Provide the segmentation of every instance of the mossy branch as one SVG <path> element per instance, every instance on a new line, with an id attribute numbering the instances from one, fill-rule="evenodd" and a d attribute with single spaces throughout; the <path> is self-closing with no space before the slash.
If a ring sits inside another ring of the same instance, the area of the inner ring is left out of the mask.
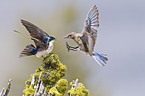
<path id="1" fill-rule="evenodd" d="M 31 74 L 31 78 L 25 82 L 26 85 L 24 90 L 23 91 L 23 96 L 64 96 L 66 89 L 67 91 L 68 86 L 68 82 L 67 80 L 62 78 L 66 73 L 66 66 L 62 64 L 59 60 L 57 55 L 55 54 L 50 54 L 43 59 L 43 63 L 40 68 L 36 69 L 36 72 L 33 74 Z M 69 96 L 88 96 L 89 94 L 89 90 L 86 89 L 82 83 L 78 83 L 78 79 L 77 79 L 75 80 L 74 80 L 70 83 L 71 89 L 67 92 Z M 10 88 L 12 81 L 13 80 L 9 79 L 7 88 L 3 88 L 1 91 L 0 96 L 7 96 L 10 90 Z"/>
<path id="2" fill-rule="evenodd" d="M 88 91 L 82 83 L 78 83 L 78 79 L 77 79 L 75 80 L 74 80 L 70 83 L 71 87 L 70 91 L 69 89 L 68 92 L 69 96 L 88 96 L 89 94 L 89 89 Z"/>
<path id="3" fill-rule="evenodd" d="M 67 80 L 62 78 L 66 73 L 66 66 L 62 64 L 59 60 L 57 55 L 55 54 L 50 54 L 43 59 L 43 63 L 40 68 L 36 69 L 36 72 L 33 74 L 31 74 L 31 78 L 25 82 L 26 86 L 23 92 L 24 93 L 23 96 L 64 96 L 66 89 L 67 91 L 68 86 L 68 82 Z M 82 83 L 78 83 L 78 78 L 77 80 L 70 83 L 70 85 L 73 87 L 68 91 L 68 95 L 71 96 L 88 96 L 89 92 L 83 85 Z"/>
<path id="4" fill-rule="evenodd" d="M 57 55 L 55 54 L 50 54 L 44 58 L 43 63 L 40 68 L 36 69 L 36 73 L 32 74 L 30 79 L 25 82 L 26 86 L 23 92 L 24 94 L 24 96 L 28 96 L 32 95 L 36 96 L 41 95 L 47 96 L 52 95 L 59 96 L 63 96 L 66 90 L 67 90 L 68 84 L 67 80 L 66 79 L 62 79 L 63 75 L 64 77 L 66 73 L 66 66 L 62 64 L 59 60 Z"/>

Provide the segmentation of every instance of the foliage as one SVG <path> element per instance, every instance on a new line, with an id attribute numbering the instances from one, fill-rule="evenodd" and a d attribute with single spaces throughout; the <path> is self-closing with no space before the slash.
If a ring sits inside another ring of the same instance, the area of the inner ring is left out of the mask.
<path id="1" fill-rule="evenodd" d="M 31 95 L 41 95 L 45 94 L 46 95 L 50 95 L 63 96 L 63 95 L 65 92 L 68 86 L 67 87 L 68 83 L 67 85 L 67 80 L 63 79 L 61 79 L 64 75 L 65 77 L 66 71 L 66 66 L 62 64 L 59 60 L 57 55 L 55 54 L 50 54 L 43 59 L 43 63 L 40 68 L 36 69 L 36 73 L 32 74 L 30 80 L 27 80 L 25 84 L 26 84 L 26 86 L 23 92 L 24 94 L 24 96 L 26 96 L 30 95 L 31 92 Z"/>

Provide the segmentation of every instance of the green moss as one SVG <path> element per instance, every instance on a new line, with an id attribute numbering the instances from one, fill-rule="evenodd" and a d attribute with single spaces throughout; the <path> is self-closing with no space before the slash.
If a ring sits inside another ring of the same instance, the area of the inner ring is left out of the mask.
<path id="1" fill-rule="evenodd" d="M 23 92 L 24 94 L 28 94 L 27 93 L 28 90 L 25 89 L 29 89 L 30 85 L 31 84 L 31 90 L 32 88 L 33 90 L 35 85 L 36 86 L 38 84 L 40 73 L 42 73 L 41 76 L 40 80 L 42 81 L 44 86 L 45 86 L 45 90 L 48 94 L 49 91 L 56 83 L 60 79 L 64 76 L 65 76 L 66 72 L 66 66 L 62 64 L 59 60 L 58 56 L 55 54 L 50 54 L 44 58 L 43 63 L 40 67 L 41 68 L 36 69 L 35 73 L 36 71 L 36 73 L 30 75 L 31 77 L 30 79 L 25 82 L 26 86 Z M 34 81 L 31 79 L 35 79 L 33 84 L 32 85 L 31 82 Z M 60 96 L 59 94 L 58 96 Z"/>
<path id="2" fill-rule="evenodd" d="M 27 96 L 34 95 L 36 89 L 37 89 L 36 96 L 40 96 L 42 95 L 47 96 L 48 94 L 52 96 L 63 96 L 68 87 L 68 83 L 66 79 L 62 79 L 63 75 L 64 77 L 66 73 L 66 66 L 62 64 L 59 60 L 57 55 L 55 54 L 50 54 L 44 58 L 43 63 L 40 67 L 41 68 L 36 69 L 35 73 L 30 75 L 31 76 L 30 79 L 25 82 L 26 86 L 23 92 L 24 94 L 24 96 Z M 78 79 L 77 78 L 76 82 L 71 82 L 70 85 L 72 86 L 70 90 L 68 92 L 69 96 L 87 96 L 89 95 L 89 91 L 86 89 L 82 83 L 78 83 Z M 44 92 L 44 94 L 41 93 Z M 41 85 L 41 89 L 40 87 Z"/>
<path id="3" fill-rule="evenodd" d="M 23 91 L 24 95 L 25 96 L 27 96 L 34 95 L 35 91 L 33 88 L 34 87 L 31 87 L 27 88 Z"/>
<path id="4" fill-rule="evenodd" d="M 69 84 L 73 87 L 68 91 L 69 96 L 89 96 L 89 90 L 86 89 L 82 83 L 78 83 L 78 85 L 76 82 L 76 84 L 73 82 L 72 82 Z"/>
<path id="5" fill-rule="evenodd" d="M 28 80 L 24 83 L 26 84 L 26 88 L 29 88 L 31 83 L 31 80 Z"/>
<path id="6" fill-rule="evenodd" d="M 56 87 L 59 92 L 63 94 L 64 94 L 68 87 L 68 83 L 66 79 L 60 79 L 57 83 Z"/>
<path id="7" fill-rule="evenodd" d="M 54 88 L 51 88 L 48 94 L 54 96 L 63 96 L 63 94 L 59 93 L 57 89 L 53 87 Z"/>

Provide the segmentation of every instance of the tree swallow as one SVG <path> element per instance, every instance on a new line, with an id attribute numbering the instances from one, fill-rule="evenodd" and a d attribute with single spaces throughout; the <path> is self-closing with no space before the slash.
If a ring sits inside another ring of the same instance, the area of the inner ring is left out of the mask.
<path id="1" fill-rule="evenodd" d="M 89 11 L 89 12 L 84 23 L 84 25 L 83 29 L 81 33 L 78 33 L 72 32 L 66 36 L 64 37 L 67 38 L 72 39 L 79 45 L 76 47 L 69 46 L 69 45 L 66 41 L 66 45 L 69 52 L 69 50 L 75 51 L 79 51 L 79 50 L 93 57 L 97 63 L 103 66 L 105 66 L 108 59 L 106 55 L 104 54 L 100 54 L 94 51 L 94 47 L 96 42 L 97 34 L 97 28 L 99 27 L 99 23 L 98 19 L 99 13 L 97 8 L 96 5 Z"/>
<path id="2" fill-rule="evenodd" d="M 53 42 L 55 41 L 55 37 L 50 36 L 45 32 L 36 26 L 29 22 L 24 20 L 21 20 L 21 22 L 26 28 L 30 34 L 30 38 L 34 41 L 35 45 L 35 46 L 31 44 L 26 46 L 26 48 L 20 53 L 20 57 L 30 56 L 35 55 L 37 57 L 45 56 L 45 55 L 50 53 L 53 49 Z M 17 32 L 19 31 L 14 31 Z"/>

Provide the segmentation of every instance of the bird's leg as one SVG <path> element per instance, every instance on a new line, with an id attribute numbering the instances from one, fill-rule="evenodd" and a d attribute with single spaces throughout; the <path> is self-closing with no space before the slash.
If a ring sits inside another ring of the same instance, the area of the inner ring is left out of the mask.
<path id="1" fill-rule="evenodd" d="M 75 47 L 69 46 L 70 48 L 69 47 L 68 52 L 70 50 L 74 51 L 78 51 L 79 47 L 80 46 Z"/>
<path id="2" fill-rule="evenodd" d="M 68 42 L 66 42 L 66 44 L 68 51 L 72 50 L 73 51 L 78 51 L 79 47 L 80 46 L 74 47 L 73 47 L 68 44 Z"/>
<path id="3" fill-rule="evenodd" d="M 45 56 L 42 55 L 41 58 L 42 56 L 43 60 L 45 60 Z"/>
<path id="4" fill-rule="evenodd" d="M 42 55 L 41 57 L 42 57 L 44 61 L 46 58 L 46 56 Z"/>

